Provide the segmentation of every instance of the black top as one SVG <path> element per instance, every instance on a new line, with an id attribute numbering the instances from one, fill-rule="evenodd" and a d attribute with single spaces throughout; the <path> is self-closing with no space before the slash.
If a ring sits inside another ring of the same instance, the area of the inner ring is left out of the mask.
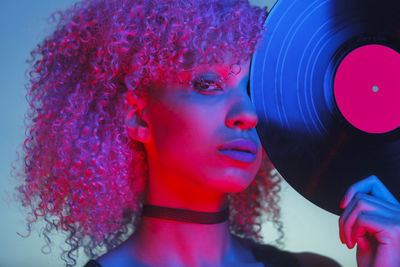
<path id="1" fill-rule="evenodd" d="M 245 241 L 250 247 L 256 260 L 263 263 L 265 267 L 301 267 L 296 257 L 292 253 L 285 251 L 280 250 L 270 245 L 264 245 L 252 243 L 251 241 Z M 102 267 L 98 262 L 94 260 L 89 260 L 84 267 Z"/>
<path id="2" fill-rule="evenodd" d="M 300 267 L 300 264 L 294 254 L 289 252 L 280 250 L 274 246 L 268 245 L 257 245 L 250 246 L 256 260 L 263 263 L 265 267 Z"/>

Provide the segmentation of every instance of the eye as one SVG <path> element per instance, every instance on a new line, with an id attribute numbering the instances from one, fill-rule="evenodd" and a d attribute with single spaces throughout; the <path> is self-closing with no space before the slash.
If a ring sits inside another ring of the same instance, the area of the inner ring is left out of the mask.
<path id="1" fill-rule="evenodd" d="M 218 80 L 218 79 L 203 77 L 202 77 L 195 79 L 193 82 L 193 86 L 195 90 L 200 92 L 201 93 L 211 93 L 224 90 L 223 89 L 223 88 L 220 84 Z"/>

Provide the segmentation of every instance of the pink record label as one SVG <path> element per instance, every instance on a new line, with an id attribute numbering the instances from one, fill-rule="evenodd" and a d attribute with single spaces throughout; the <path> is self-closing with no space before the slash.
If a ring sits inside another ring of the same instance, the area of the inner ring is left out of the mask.
<path id="1" fill-rule="evenodd" d="M 354 50 L 345 57 L 341 63 L 335 75 L 334 86 L 334 94 L 338 108 L 347 121 L 357 128 L 365 132 L 372 133 L 385 133 L 394 130 L 400 126 L 400 54 L 394 50 L 386 46 L 373 44 L 375 45 L 365 45 Z"/>

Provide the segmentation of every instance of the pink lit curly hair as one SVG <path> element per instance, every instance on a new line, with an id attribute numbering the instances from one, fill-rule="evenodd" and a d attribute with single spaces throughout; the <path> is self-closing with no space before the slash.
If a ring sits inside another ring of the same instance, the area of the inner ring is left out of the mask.
<path id="1" fill-rule="evenodd" d="M 140 219 L 141 208 L 146 189 L 147 167 L 144 145 L 129 138 L 125 126 L 125 116 L 129 106 L 126 97 L 128 89 L 124 82 L 127 76 L 138 93 L 143 93 L 159 73 L 177 73 L 181 70 L 194 68 L 199 64 L 219 63 L 225 54 L 233 55 L 236 61 L 232 65 L 248 60 L 253 53 L 263 31 L 263 25 L 266 15 L 265 9 L 254 7 L 244 0 L 230 1 L 203 0 L 86 0 L 77 3 L 65 11 L 59 12 L 55 31 L 34 49 L 31 54 L 27 99 L 30 107 L 27 113 L 27 138 L 22 146 L 24 173 L 15 175 L 20 183 L 17 189 L 19 201 L 28 209 L 27 224 L 29 235 L 31 231 L 31 225 L 41 219 L 45 220 L 46 226 L 43 230 L 46 243 L 50 244 L 49 234 L 54 230 L 62 230 L 68 234 L 65 241 L 71 248 L 63 252 L 62 257 L 68 267 L 76 264 L 75 252 L 82 246 L 87 257 L 93 258 L 101 254 L 100 248 L 112 249 L 120 244 L 132 234 Z M 261 216 L 266 213 L 268 220 L 273 222 L 279 233 L 278 243 L 284 237 L 280 220 L 279 200 L 280 178 L 265 156 L 263 165 L 255 179 L 245 191 L 229 195 L 230 211 L 230 229 L 233 234 L 260 242 Z"/>

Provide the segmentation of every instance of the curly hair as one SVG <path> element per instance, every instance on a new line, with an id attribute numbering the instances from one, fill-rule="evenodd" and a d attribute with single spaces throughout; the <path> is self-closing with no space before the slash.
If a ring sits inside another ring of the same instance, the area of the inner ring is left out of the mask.
<path id="1" fill-rule="evenodd" d="M 232 55 L 235 60 L 232 65 L 248 60 L 254 51 L 263 31 L 263 24 L 267 13 L 265 9 L 253 6 L 244 0 L 232 1 L 192 0 L 86 0 L 74 4 L 71 8 L 57 13 L 55 31 L 46 38 L 31 52 L 29 82 L 26 86 L 29 108 L 26 114 L 27 133 L 25 142 L 22 146 L 24 173 L 15 175 L 21 184 L 16 189 L 18 199 L 28 211 L 27 225 L 30 236 L 32 224 L 42 219 L 47 223 L 43 231 L 47 245 L 51 243 L 49 235 L 52 231 L 60 229 L 68 234 L 65 241 L 69 249 L 63 250 L 62 257 L 68 267 L 76 264 L 75 252 L 82 246 L 86 255 L 91 258 L 101 255 L 100 248 L 112 249 L 122 243 L 135 229 L 139 221 L 148 175 L 146 155 L 143 144 L 135 141 L 128 137 L 125 120 L 128 104 L 126 100 L 127 89 L 124 80 L 128 76 L 138 94 L 160 75 L 177 73 L 183 69 L 188 70 L 200 64 L 220 63 L 224 55 Z M 279 241 L 283 236 L 279 205 L 279 177 L 265 155 L 262 167 L 249 187 L 242 192 L 229 195 L 230 215 L 230 229 L 233 234 L 260 241 L 261 215 L 266 213 L 280 234 Z"/>

